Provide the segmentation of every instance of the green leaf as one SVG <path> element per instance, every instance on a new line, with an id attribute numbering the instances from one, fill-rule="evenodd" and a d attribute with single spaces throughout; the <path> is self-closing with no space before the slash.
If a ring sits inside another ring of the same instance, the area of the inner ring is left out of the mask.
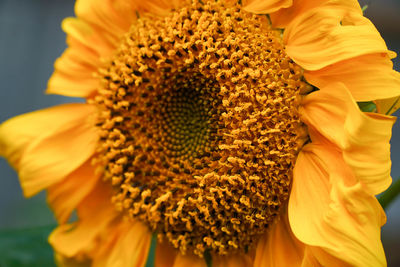
<path id="1" fill-rule="evenodd" d="M 385 209 L 395 200 L 395 198 L 399 196 L 400 194 L 400 177 L 395 181 L 394 181 L 390 187 L 383 193 L 382 193 L 378 199 L 382 207 Z"/>
<path id="2" fill-rule="evenodd" d="M 371 102 L 357 102 L 358 105 L 361 111 L 366 112 L 376 112 L 376 107 L 375 103 Z"/>
<path id="3" fill-rule="evenodd" d="M 56 226 L 46 226 L 44 227 L 39 227 L 27 229 L 1 230 L 0 233 L 0 267 L 42 267 L 44 266 L 49 267 L 55 266 L 54 260 L 53 251 L 47 240 L 50 233 Z"/>

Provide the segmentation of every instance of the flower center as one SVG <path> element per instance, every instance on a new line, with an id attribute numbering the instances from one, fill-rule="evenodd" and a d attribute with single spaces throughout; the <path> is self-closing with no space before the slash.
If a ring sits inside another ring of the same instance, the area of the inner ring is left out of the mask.
<path id="1" fill-rule="evenodd" d="M 111 181 L 115 191 L 112 201 L 126 216 L 143 221 L 161 238 L 165 238 L 183 253 L 189 251 L 201 256 L 207 251 L 223 255 L 235 251 L 244 252 L 252 246 L 259 235 L 263 234 L 287 201 L 291 184 L 293 167 L 299 150 L 303 144 L 303 127 L 298 116 L 299 91 L 306 85 L 302 80 L 302 71 L 285 53 L 279 32 L 271 29 L 266 18 L 241 11 L 238 7 L 222 6 L 221 1 L 204 3 L 194 1 L 185 7 L 171 13 L 165 17 L 141 17 L 125 37 L 107 68 L 101 70 L 103 85 L 95 99 L 100 111 L 98 127 L 102 130 L 97 160 L 104 168 L 104 178 Z"/>

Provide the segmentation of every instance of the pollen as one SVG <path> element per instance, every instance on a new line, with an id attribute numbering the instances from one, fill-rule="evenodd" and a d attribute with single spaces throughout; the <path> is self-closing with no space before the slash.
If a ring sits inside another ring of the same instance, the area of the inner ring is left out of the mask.
<path id="1" fill-rule="evenodd" d="M 254 15 L 241 10 L 239 6 L 231 6 L 218 2 L 191 1 L 178 10 L 173 10 L 163 18 L 142 14 L 123 40 L 107 66 L 100 70 L 101 86 L 93 100 L 99 110 L 100 140 L 95 163 L 99 165 L 104 178 L 114 189 L 112 201 L 127 218 L 144 222 L 161 239 L 165 239 L 183 253 L 194 253 L 202 257 L 206 251 L 216 254 L 244 253 L 253 247 L 259 236 L 265 233 L 287 202 L 291 186 L 293 167 L 298 153 L 307 138 L 298 113 L 300 94 L 307 86 L 302 77 L 302 70 L 285 53 L 280 31 L 271 28 L 267 17 Z"/>

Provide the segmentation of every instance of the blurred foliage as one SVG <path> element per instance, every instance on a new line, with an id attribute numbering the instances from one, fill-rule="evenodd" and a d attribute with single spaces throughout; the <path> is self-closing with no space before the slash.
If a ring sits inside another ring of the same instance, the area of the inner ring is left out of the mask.
<path id="1" fill-rule="evenodd" d="M 54 256 L 52 249 L 47 240 L 50 233 L 56 226 L 52 225 L 50 226 L 38 227 L 26 229 L 4 230 L 0 230 L 0 267 L 55 267 Z M 156 237 L 153 235 L 148 259 L 145 267 L 154 267 L 154 259 L 156 244 Z"/>
<path id="2" fill-rule="evenodd" d="M 400 176 L 397 180 L 393 181 L 392 185 L 383 193 L 380 195 L 378 199 L 382 207 L 386 210 L 391 203 L 400 195 Z"/>
<path id="3" fill-rule="evenodd" d="M 27 229 L 9 230 L 0 230 L 0 267 L 51 267 L 55 266 L 53 252 L 47 241 L 48 236 L 55 226 L 47 226 L 41 227 Z"/>

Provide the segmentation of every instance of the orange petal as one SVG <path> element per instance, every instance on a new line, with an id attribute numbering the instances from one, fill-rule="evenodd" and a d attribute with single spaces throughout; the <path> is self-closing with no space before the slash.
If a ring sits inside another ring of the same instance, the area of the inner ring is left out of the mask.
<path id="1" fill-rule="evenodd" d="M 389 98 L 400 95 L 400 73 L 393 70 L 393 64 L 387 54 L 369 54 L 343 61 L 337 63 L 316 71 L 306 71 L 304 75 L 308 82 L 319 88 L 324 87 L 331 83 L 338 82 L 344 83 L 349 90 L 356 101 L 366 101 Z"/>
<path id="2" fill-rule="evenodd" d="M 245 0 L 247 1 L 243 1 L 242 8 L 247 11 L 258 14 L 268 14 L 276 11 L 283 8 L 287 8 L 293 5 L 293 0 L 273 0 L 269 1 L 253 0 Z"/>
<path id="3" fill-rule="evenodd" d="M 117 36 L 121 36 L 128 31 L 132 24 L 140 15 L 141 12 L 148 12 L 157 15 L 165 15 L 172 9 L 180 7 L 184 1 L 180 0 L 148 0 L 144 1 L 138 0 L 131 1 L 121 0 L 105 0 L 101 2 L 94 0 L 78 0 L 75 7 L 75 12 L 79 18 L 84 20 L 107 34 L 113 34 Z"/>
<path id="4" fill-rule="evenodd" d="M 86 259 L 87 260 L 82 260 L 80 261 L 76 259 L 72 258 L 68 258 L 61 255 L 57 253 L 55 253 L 55 256 L 54 256 L 56 264 L 59 267 L 90 267 L 91 265 L 91 261 Z"/>
<path id="5" fill-rule="evenodd" d="M 325 254 L 314 253 L 314 255 L 322 265 L 336 266 L 326 261 L 330 256 L 345 262 L 352 266 L 382 266 L 386 264 L 385 256 L 380 239 L 380 228 L 385 219 L 384 212 L 375 197 L 367 193 L 361 183 L 355 182 L 353 175 L 344 162 L 338 151 L 325 145 L 316 145 L 310 144 L 305 146 L 299 155 L 294 170 L 294 176 L 288 210 L 290 226 L 296 237 L 302 242 L 322 249 Z"/>
<path id="6" fill-rule="evenodd" d="M 244 267 L 253 266 L 253 260 L 251 256 L 247 254 L 246 255 L 242 255 L 232 254 L 234 255 L 220 256 L 213 256 L 212 259 L 212 266 L 215 267 Z"/>
<path id="7" fill-rule="evenodd" d="M 102 1 L 90 0 L 77 0 L 75 6 L 75 12 L 78 18 L 88 23 L 102 35 L 110 39 L 118 40 L 122 35 L 128 31 L 132 24 L 137 18 L 135 11 L 137 9 L 137 5 L 136 1 L 116 0 L 106 0 Z"/>
<path id="8" fill-rule="evenodd" d="M 144 267 L 147 261 L 151 240 L 151 233 L 146 225 L 138 221 L 132 221 L 128 220 L 126 221 L 121 221 L 119 225 L 107 232 L 107 237 L 101 245 L 102 246 L 94 256 L 92 267 Z"/>
<path id="9" fill-rule="evenodd" d="M 99 85 L 99 80 L 94 75 L 101 66 L 100 58 L 107 58 L 115 49 L 119 39 L 115 37 L 109 41 L 104 34 L 97 31 L 89 24 L 82 20 L 75 18 L 67 18 L 63 20 L 62 27 L 67 34 L 67 42 L 69 47 L 55 63 L 55 70 L 48 83 L 47 93 L 78 97 L 87 97 L 95 92 Z"/>
<path id="10" fill-rule="evenodd" d="M 79 204 L 93 189 L 100 176 L 94 172 L 96 167 L 92 166 L 90 159 L 60 182 L 49 187 L 47 191 L 47 201 L 52 208 L 59 224 L 67 223 L 71 213 Z"/>
<path id="11" fill-rule="evenodd" d="M 112 229 L 112 221 L 119 216 L 111 202 L 111 195 L 112 197 L 111 187 L 102 181 L 99 181 L 94 189 L 79 205 L 77 209 L 79 219 L 76 223 L 61 225 L 56 228 L 51 234 L 49 238 L 49 242 L 53 247 L 56 252 L 68 258 L 90 258 L 93 253 L 98 250 L 102 242 L 100 238 L 108 233 L 108 231 Z"/>
<path id="12" fill-rule="evenodd" d="M 99 79 L 93 76 L 97 69 L 96 63 L 98 59 L 93 60 L 89 65 L 84 62 L 85 61 L 81 55 L 87 56 L 90 54 L 77 49 L 67 48 L 61 57 L 57 59 L 54 66 L 55 70 L 50 78 L 48 82 L 46 93 L 49 94 L 56 94 L 73 97 L 88 97 L 94 93 L 95 93 L 98 88 L 99 83 Z M 80 56 L 80 59 L 75 59 Z"/>
<path id="13" fill-rule="evenodd" d="M 189 255 L 187 254 L 183 255 L 180 253 L 179 252 L 175 260 L 173 267 L 207 267 L 206 263 L 204 259 L 199 257 L 195 255 Z"/>
<path id="14" fill-rule="evenodd" d="M 322 0 L 312 0 L 314 1 L 306 0 L 296 0 L 290 7 L 278 10 L 278 11 L 271 14 L 270 15 L 273 26 L 277 28 L 285 28 L 295 19 L 306 12 L 314 8 L 324 6 L 336 7 L 340 6 L 348 8 L 352 11 L 357 13 L 362 14 L 361 8 L 360 7 L 358 1 L 354 0 L 340 0 L 336 1 Z"/>
<path id="15" fill-rule="evenodd" d="M 286 52 L 294 61 L 306 70 L 317 70 L 338 62 L 363 55 L 375 53 L 389 53 L 384 41 L 374 26 L 369 20 L 358 13 L 353 11 L 353 7 L 342 5 L 335 6 L 325 6 L 312 9 L 302 14 L 289 24 L 284 33 L 283 39 L 286 46 Z"/>
<path id="16" fill-rule="evenodd" d="M 182 4 L 185 4 L 185 1 L 179 0 L 150 0 L 144 1 L 138 0 L 134 2 L 137 4 L 138 10 L 140 12 L 148 12 L 155 15 L 162 16 L 163 16 L 169 13 L 172 9 L 176 9 L 182 6 Z"/>
<path id="17" fill-rule="evenodd" d="M 354 265 L 347 263 L 349 262 L 344 261 L 340 258 L 334 256 L 330 254 L 324 249 L 319 247 L 311 246 L 306 246 L 305 255 L 305 259 L 303 262 L 303 266 L 331 266 L 350 267 L 354 266 Z"/>
<path id="18" fill-rule="evenodd" d="M 287 216 L 287 210 L 279 217 L 276 220 L 270 227 L 267 233 L 262 236 L 257 245 L 255 261 L 253 267 L 269 267 L 292 266 L 301 266 L 304 256 L 304 244 L 298 241 L 291 231 Z"/>
<path id="19" fill-rule="evenodd" d="M 95 107 L 87 104 L 66 104 L 18 116 L 7 121 L 0 125 L 0 154 L 8 159 L 11 165 L 17 169 L 24 194 L 28 197 L 33 195 L 51 185 L 58 182 L 85 162 L 94 152 L 97 141 L 97 134 L 94 124 Z"/>
<path id="20" fill-rule="evenodd" d="M 101 57 L 105 57 L 112 54 L 115 49 L 121 35 L 115 35 L 108 37 L 105 32 L 97 29 L 93 26 L 82 19 L 69 17 L 63 20 L 62 24 L 62 28 L 68 36 L 67 41 L 73 40 L 91 50 Z M 120 33 L 122 34 L 126 32 Z"/>
<path id="21" fill-rule="evenodd" d="M 292 21 L 297 17 L 307 11 L 315 7 L 322 5 L 327 0 L 316 0 L 312 1 L 306 0 L 297 0 L 290 6 L 286 8 L 280 9 L 275 12 L 270 14 L 271 22 L 272 20 L 272 25 L 277 28 L 286 28 L 288 24 Z"/>
<path id="22" fill-rule="evenodd" d="M 382 99 L 375 101 L 377 108 L 377 110 L 379 113 L 388 115 L 392 114 L 400 108 L 400 96 L 398 96 L 388 99 Z"/>
<path id="23" fill-rule="evenodd" d="M 370 113 L 362 113 L 359 109 L 351 95 L 345 87 L 341 84 L 331 84 L 326 87 L 305 97 L 300 111 L 303 121 L 310 127 L 315 129 L 331 142 L 337 145 L 343 152 L 343 157 L 346 162 L 352 169 L 357 178 L 363 183 L 370 194 L 378 194 L 386 189 L 391 184 L 390 169 L 391 171 L 390 148 L 391 129 L 396 117 L 392 117 Z M 312 142 L 317 142 L 319 138 L 314 138 Z"/>
<path id="24" fill-rule="evenodd" d="M 154 266 L 157 267 L 173 267 L 176 256 L 178 252 L 178 250 L 176 249 L 166 241 L 164 239 L 164 242 L 159 242 L 158 240 L 155 253 L 155 261 Z"/>

